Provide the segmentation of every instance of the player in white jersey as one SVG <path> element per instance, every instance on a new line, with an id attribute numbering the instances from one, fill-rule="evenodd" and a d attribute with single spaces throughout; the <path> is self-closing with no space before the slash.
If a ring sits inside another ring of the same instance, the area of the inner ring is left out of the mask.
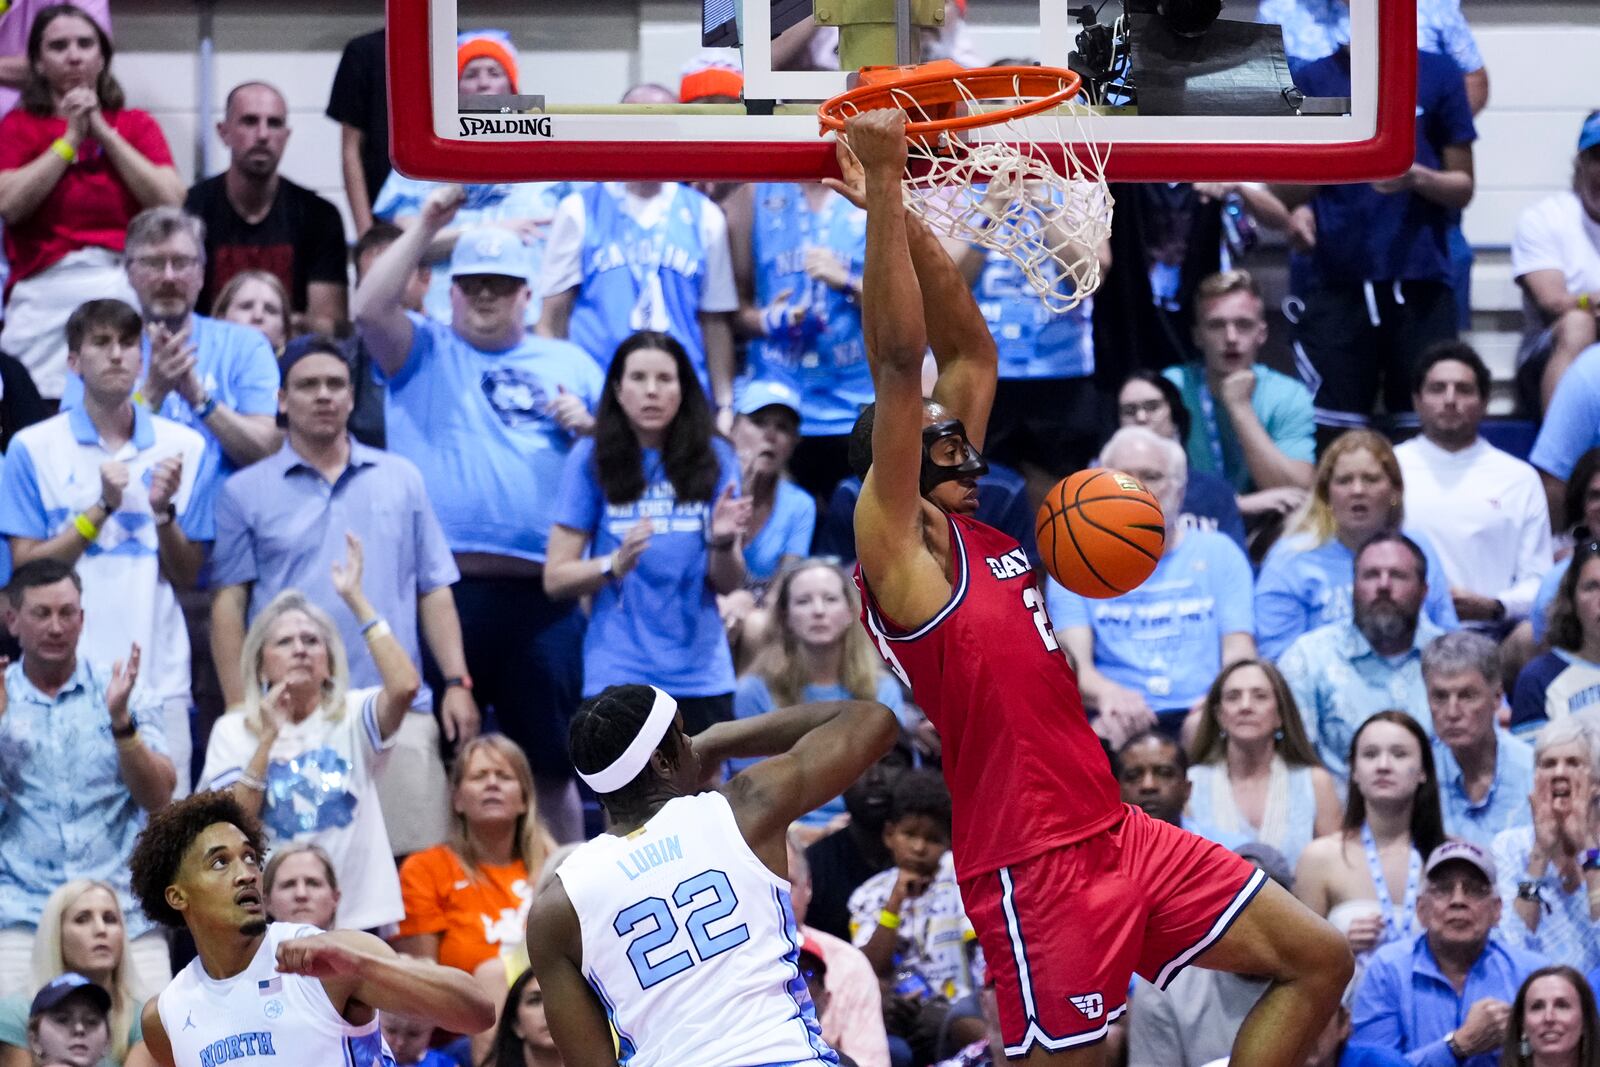
<path id="1" fill-rule="evenodd" d="M 379 1010 L 424 1017 L 456 1032 L 475 1033 L 494 1025 L 495 1009 L 467 974 L 423 960 L 398 955 L 377 937 L 358 931 L 323 932 L 312 926 L 267 923 L 260 880 L 262 829 L 228 792 L 208 792 L 172 804 L 151 817 L 130 858 L 133 891 L 147 915 L 171 927 L 187 926 L 199 954 L 159 995 L 146 1004 L 142 1018 L 145 1046 L 162 1067 L 221 1067 L 234 1062 L 309 1067 L 377 1067 L 394 1063 L 379 1034 Z"/>
<path id="2" fill-rule="evenodd" d="M 880 704 L 848 701 L 807 705 L 715 725 L 691 739 L 684 734 L 673 698 L 652 686 L 613 686 L 581 705 L 570 726 L 573 764 L 607 809 L 611 831 L 577 848 L 529 911 L 528 947 L 564 1067 L 743 1067 L 838 1064 L 837 1056 L 823 1041 L 798 962 L 801 942 L 789 903 L 786 832 L 791 821 L 840 794 L 893 745 L 898 727 L 892 713 Z M 740 773 L 716 791 L 699 792 L 725 759 L 774 756 Z"/>

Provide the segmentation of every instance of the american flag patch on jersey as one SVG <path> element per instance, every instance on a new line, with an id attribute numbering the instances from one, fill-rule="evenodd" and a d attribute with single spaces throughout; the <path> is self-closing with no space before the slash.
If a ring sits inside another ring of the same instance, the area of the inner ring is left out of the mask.
<path id="1" fill-rule="evenodd" d="M 280 992 L 282 988 L 282 981 L 281 976 L 265 980 L 258 981 L 258 993 L 262 996 L 269 996 Z"/>

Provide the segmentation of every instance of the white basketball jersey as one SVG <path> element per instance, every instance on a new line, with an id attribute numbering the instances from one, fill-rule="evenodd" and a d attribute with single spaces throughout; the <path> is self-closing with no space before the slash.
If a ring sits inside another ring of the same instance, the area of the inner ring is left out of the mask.
<path id="1" fill-rule="evenodd" d="M 809 994 L 798 968 L 799 936 L 790 905 L 789 886 L 759 860 L 742 837 L 727 800 L 718 792 L 671 799 L 647 824 L 624 838 L 605 834 L 579 847 L 557 870 L 581 925 L 583 973 L 605 1006 L 620 1041 L 619 1062 L 630 1067 L 755 1067 L 779 1064 L 837 1064 L 837 1057 L 823 1041 Z"/>
<path id="2" fill-rule="evenodd" d="M 323 932 L 311 925 L 272 923 L 249 966 L 238 975 L 219 981 L 207 976 L 198 957 L 190 962 L 159 995 L 158 1010 L 178 1067 L 222 1067 L 227 1064 L 279 1064 L 290 1067 L 394 1067 L 395 1062 L 380 1033 L 377 1014 L 369 1024 L 354 1027 L 335 1010 L 319 979 L 279 973 L 276 968 L 277 946 L 284 941 Z"/>

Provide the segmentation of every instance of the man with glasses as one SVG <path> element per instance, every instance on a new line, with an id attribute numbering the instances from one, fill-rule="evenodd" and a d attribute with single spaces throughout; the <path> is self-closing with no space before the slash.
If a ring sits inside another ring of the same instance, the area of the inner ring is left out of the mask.
<path id="1" fill-rule="evenodd" d="M 1311 393 L 1300 382 L 1258 363 L 1258 355 L 1269 337 L 1264 304 L 1255 280 L 1246 271 L 1232 270 L 1209 276 L 1197 286 L 1193 339 L 1203 358 L 1200 364 L 1187 363 L 1170 368 L 1164 374 L 1180 388 L 1193 421 L 1185 444 L 1191 465 L 1197 470 L 1222 476 L 1233 484 L 1245 519 L 1289 512 L 1303 502 L 1314 478 L 1315 432 Z"/>
<path id="2" fill-rule="evenodd" d="M 430 685 L 467 689 L 531 758 L 541 816 L 559 840 L 576 840 L 581 834 L 580 812 L 566 745 L 567 720 L 581 698 L 583 616 L 575 601 L 551 601 L 541 583 L 551 508 L 567 455 L 578 437 L 591 432 L 603 385 L 602 371 L 584 350 L 568 342 L 530 336 L 524 329 L 531 250 L 515 232 L 498 226 L 467 228 L 457 237 L 449 267 L 452 314 L 448 325 L 405 310 L 406 289 L 431 242 L 454 218 L 466 195 L 461 186 L 442 186 L 427 196 L 417 222 L 371 261 L 353 298 L 358 334 L 388 385 L 387 440 L 389 448 L 418 466 L 462 578 L 454 591 L 465 643 L 467 674 L 427 673 Z"/>
<path id="3" fill-rule="evenodd" d="M 1549 963 L 1543 956 L 1506 942 L 1494 931 L 1502 913 L 1495 863 L 1484 849 L 1466 841 L 1449 841 L 1432 850 L 1424 867 L 1425 884 L 1417 906 L 1424 933 L 1378 948 L 1368 964 L 1353 1006 L 1351 1043 L 1386 1048 L 1404 1054 L 1410 1063 L 1491 1067 L 1498 1064 L 1513 1000 L 1526 975 Z"/>
<path id="4" fill-rule="evenodd" d="M 223 476 L 276 452 L 282 440 L 275 422 L 279 376 L 273 353 L 265 338 L 254 329 L 194 313 L 204 281 L 204 227 L 200 220 L 174 207 L 156 207 L 139 213 L 129 225 L 126 240 L 127 275 L 138 297 L 145 326 L 141 348 L 144 372 L 134 398 L 143 408 L 198 431 L 206 444 L 206 470 Z M 61 399 L 64 411 L 83 406 L 83 381 L 70 373 Z"/>

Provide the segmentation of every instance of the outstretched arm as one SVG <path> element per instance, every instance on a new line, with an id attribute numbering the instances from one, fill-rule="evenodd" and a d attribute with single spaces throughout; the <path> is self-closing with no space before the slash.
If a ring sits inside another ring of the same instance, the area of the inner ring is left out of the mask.
<path id="1" fill-rule="evenodd" d="M 376 1010 L 422 1017 L 457 1033 L 476 1033 L 495 1024 L 495 1010 L 468 973 L 429 961 L 399 955 L 379 938 L 361 931 L 339 930 L 286 941 L 277 947 L 277 968 L 280 973 L 304 975 L 322 980 L 336 1008 L 348 1016 L 351 999 Z"/>
<path id="2" fill-rule="evenodd" d="M 998 353 L 967 278 L 937 238 L 919 219 L 907 227 L 910 253 L 923 298 L 926 331 L 939 372 L 931 397 L 964 423 L 969 443 L 977 450 L 982 450 L 997 381 Z"/>
<path id="3" fill-rule="evenodd" d="M 890 709 L 872 701 L 839 701 L 798 706 L 713 726 L 691 742 L 700 766 L 710 769 L 726 758 L 772 756 L 738 775 L 723 788 L 746 842 L 775 873 L 787 874 L 786 831 L 795 819 L 841 793 L 892 746 L 898 734 L 898 723 Z"/>
<path id="4" fill-rule="evenodd" d="M 923 612 L 930 616 L 949 596 L 948 578 L 924 544 L 920 477 L 923 417 L 921 374 L 927 339 L 922 295 L 908 244 L 909 221 L 902 200 L 901 181 L 906 158 L 903 111 L 888 109 L 865 112 L 848 120 L 850 150 L 840 145 L 840 164 L 861 177 L 855 186 L 830 180 L 830 187 L 863 205 L 867 212 L 867 246 L 862 288 L 863 327 L 876 396 L 872 441 L 872 465 L 864 480 L 854 516 L 858 558 L 875 591 L 905 623 Z"/>

